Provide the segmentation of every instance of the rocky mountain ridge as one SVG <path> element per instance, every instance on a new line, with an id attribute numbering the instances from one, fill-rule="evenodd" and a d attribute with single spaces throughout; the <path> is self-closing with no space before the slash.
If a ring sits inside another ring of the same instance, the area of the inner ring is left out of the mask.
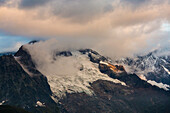
<path id="1" fill-rule="evenodd" d="M 129 57 L 118 59 L 113 61 L 113 64 L 120 64 L 125 66 L 129 74 L 130 73 L 135 73 L 139 76 L 141 75 L 146 77 L 146 79 L 155 81 L 159 83 L 162 83 L 170 85 L 170 59 L 169 50 L 167 50 L 167 49 L 163 51 L 162 49 L 158 49 L 145 55 L 139 56 Z"/>
<path id="2" fill-rule="evenodd" d="M 138 112 L 139 113 L 152 112 L 165 113 L 170 111 L 169 107 L 170 105 L 170 92 L 159 88 L 150 84 L 145 81 L 140 79 L 136 74 L 128 74 L 123 66 L 115 65 L 111 64 L 108 58 L 101 55 L 95 51 L 90 49 L 84 49 L 73 51 L 59 51 L 54 53 L 51 57 L 43 56 L 44 60 L 47 60 L 46 57 L 50 58 L 50 61 L 47 67 L 39 67 L 45 65 L 43 64 L 39 65 L 40 62 L 38 62 L 31 49 L 24 45 L 19 50 L 14 56 L 0 56 L 0 86 L 1 90 L 0 95 L 0 100 L 3 105 L 11 105 L 23 108 L 28 111 L 35 113 L 55 113 L 59 112 L 66 113 L 72 113 L 83 112 L 81 113 L 93 112 L 104 113 L 102 112 L 117 113 L 134 113 Z M 52 70 L 46 68 L 51 66 Z M 63 67 L 64 70 L 70 73 L 63 72 Z M 30 46 L 35 44 L 37 43 L 31 43 Z M 73 69 L 70 72 L 69 68 Z M 57 72 L 55 73 L 50 73 L 48 72 Z"/>

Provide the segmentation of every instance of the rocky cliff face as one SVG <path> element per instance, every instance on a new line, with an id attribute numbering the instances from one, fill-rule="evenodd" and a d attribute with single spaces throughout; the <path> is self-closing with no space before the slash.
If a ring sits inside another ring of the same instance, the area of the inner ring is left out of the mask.
<path id="1" fill-rule="evenodd" d="M 115 78 L 122 75 L 127 74 L 125 68 L 121 65 L 112 65 L 112 64 L 101 61 L 100 60 L 99 67 L 100 71 L 103 73 L 105 73 L 113 77 L 115 76 Z"/>
<path id="2" fill-rule="evenodd" d="M 38 74 L 39 76 L 32 76 L 32 77 L 27 73 L 25 72 L 19 63 L 15 60 L 14 56 L 8 55 L 10 56 L 4 56 L 0 57 L 0 102 L 2 102 L 3 105 L 11 105 L 23 108 L 29 111 L 34 111 L 32 112 L 40 113 L 48 111 L 48 110 L 55 113 L 57 110 L 56 104 L 51 98 L 52 93 L 48 84 L 47 81 L 46 77 L 40 73 Z M 41 101 L 46 106 L 45 108 L 41 106 L 37 105 L 37 101 Z M 29 59 L 25 59 L 26 60 L 24 61 L 22 60 L 22 62 L 29 64 L 31 61 Z M 20 58 L 23 59 L 25 58 Z M 53 111 L 50 110 L 52 109 Z M 36 74 L 37 75 L 37 71 Z"/>
<path id="3" fill-rule="evenodd" d="M 95 63 L 99 63 L 101 61 L 107 61 L 109 60 L 95 51 L 91 49 L 82 49 L 78 51 L 83 54 L 88 54 L 88 58 L 89 57 L 91 62 Z"/>
<path id="4" fill-rule="evenodd" d="M 60 51 L 54 53 L 50 60 L 51 61 L 45 69 L 50 72 L 51 71 L 56 73 L 47 73 L 40 68 L 37 68 L 39 64 L 37 64 L 33 56 L 30 52 L 31 50 L 27 49 L 26 47 L 22 46 L 19 50 L 14 56 L 10 55 L 0 56 L 0 105 L 10 105 L 19 107 L 23 108 L 28 111 L 35 113 L 56 113 L 60 111 L 63 113 L 86 113 L 90 112 L 103 113 L 144 113 L 149 112 L 166 113 L 170 112 L 169 105 L 170 107 L 170 92 L 159 88 L 150 84 L 146 81 L 142 80 L 135 74 L 128 74 L 125 68 L 121 65 L 115 65 L 111 64 L 109 59 L 90 49 L 84 49 L 73 51 Z M 69 69 L 74 69 L 74 73 L 64 73 L 65 75 L 61 72 L 65 67 L 64 71 L 69 71 Z M 48 70 L 48 66 L 54 66 L 54 70 L 63 69 L 58 71 Z M 74 65 L 67 63 L 72 61 Z M 59 66 L 57 62 L 61 62 Z"/>
<path id="5" fill-rule="evenodd" d="M 0 108 L 0 113 L 29 113 L 31 112 L 26 111 L 23 109 L 11 106 L 7 105 L 1 105 Z"/>
<path id="6" fill-rule="evenodd" d="M 168 106 L 170 105 L 170 101 L 169 94 L 168 94 L 162 90 L 149 88 L 145 87 L 141 88 L 135 88 L 123 86 L 122 85 L 107 81 L 100 80 L 91 84 L 91 87 L 95 93 L 95 95 L 94 96 L 90 96 L 84 93 L 77 93 L 69 94 L 64 98 L 60 100 L 60 102 L 61 112 L 66 113 L 85 113 L 89 112 L 104 113 L 147 113 L 145 112 L 152 113 L 156 112 L 159 113 L 168 113 L 170 110 Z"/>

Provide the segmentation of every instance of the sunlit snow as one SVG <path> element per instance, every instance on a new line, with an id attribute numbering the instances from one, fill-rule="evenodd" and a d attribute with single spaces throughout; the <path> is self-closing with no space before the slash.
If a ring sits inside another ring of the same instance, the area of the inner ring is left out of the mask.
<path id="1" fill-rule="evenodd" d="M 41 101 L 37 101 L 36 106 L 36 107 L 40 106 L 41 107 L 45 107 L 45 103 L 39 102 Z"/>
<path id="2" fill-rule="evenodd" d="M 156 86 L 165 90 L 169 90 L 170 88 L 170 86 L 166 84 L 160 83 L 154 82 L 156 81 L 148 80 L 147 82 L 154 86 Z"/>
<path id="3" fill-rule="evenodd" d="M 2 101 L 1 103 L 0 101 L 0 105 L 2 105 L 7 101 Z"/>
<path id="4" fill-rule="evenodd" d="M 61 98 L 61 97 L 65 96 L 66 92 L 69 93 L 80 93 L 84 92 L 89 95 L 94 95 L 94 93 L 90 88 L 90 84 L 88 83 L 93 83 L 94 81 L 101 80 L 105 80 L 110 81 L 115 83 L 119 83 L 122 85 L 126 86 L 127 85 L 123 82 L 119 81 L 118 79 L 114 79 L 105 74 L 101 73 L 98 67 L 98 64 L 94 63 L 91 62 L 87 54 L 81 54 L 80 52 L 76 51 L 72 51 L 73 56 L 66 57 L 62 56 L 57 56 L 56 58 L 55 54 L 52 54 L 52 51 L 44 51 L 41 49 L 43 51 L 39 51 L 39 47 L 32 49 L 33 45 L 28 45 L 27 48 L 32 56 L 33 60 L 36 64 L 37 68 L 41 73 L 47 77 L 48 81 L 48 82 L 53 93 L 52 99 L 53 98 L 57 102 L 57 98 Z"/>

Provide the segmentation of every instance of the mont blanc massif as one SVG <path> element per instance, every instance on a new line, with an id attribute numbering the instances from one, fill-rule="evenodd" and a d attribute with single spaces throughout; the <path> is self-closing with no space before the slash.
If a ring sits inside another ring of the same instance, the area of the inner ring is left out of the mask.
<path id="1" fill-rule="evenodd" d="M 113 59 L 103 55 L 92 49 L 87 48 L 75 49 L 57 48 L 54 43 L 49 47 L 46 41 L 33 41 L 29 43 L 21 46 L 17 52 L 5 53 L 0 53 L 0 110 L 6 110 L 6 113 L 11 113 L 11 111 L 18 113 L 170 113 L 170 54 L 166 53 L 170 51 L 169 48 L 160 48 L 143 55 L 136 55 L 132 57 L 128 57 Z"/>

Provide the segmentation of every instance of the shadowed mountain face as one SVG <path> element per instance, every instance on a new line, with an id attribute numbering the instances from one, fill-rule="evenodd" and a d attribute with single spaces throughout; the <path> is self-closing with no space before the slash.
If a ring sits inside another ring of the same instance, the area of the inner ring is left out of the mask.
<path id="1" fill-rule="evenodd" d="M 40 101 L 46 105 L 47 109 L 55 108 L 54 109 L 55 112 L 56 110 L 56 104 L 51 98 L 52 93 L 48 84 L 47 81 L 46 77 L 39 73 L 39 76 L 36 76 L 32 77 L 26 73 L 18 63 L 13 56 L 3 56 L 1 57 L 0 58 L 0 102 L 4 101 L 3 102 L 3 104 L 7 105 L 11 105 L 23 108 L 29 111 L 33 111 L 37 112 L 42 113 L 44 108 L 41 108 L 41 106 L 37 106 L 36 108 L 37 101 Z M 30 61 L 28 60 L 28 62 L 32 62 Z"/>
<path id="2" fill-rule="evenodd" d="M 20 108 L 14 107 L 7 105 L 4 105 L 0 106 L 0 113 L 31 113 L 26 111 L 25 110 Z"/>
<path id="3" fill-rule="evenodd" d="M 119 84 L 115 84 L 112 82 L 100 80 L 91 84 L 91 87 L 95 93 L 95 95 L 94 96 L 90 96 L 84 93 L 80 93 L 68 94 L 67 95 L 64 99 L 60 100 L 62 111 L 63 112 L 67 113 L 67 112 L 71 113 L 74 112 L 81 113 L 79 112 L 85 113 L 89 112 L 104 113 L 156 113 L 168 113 L 170 110 L 169 105 L 170 107 L 170 102 L 169 94 L 161 90 L 155 88 L 151 88 L 151 86 L 148 88 L 136 88 L 126 87 Z"/>
<path id="4" fill-rule="evenodd" d="M 116 84 L 112 82 L 103 80 L 99 80 L 92 83 L 90 88 L 94 91 L 95 95 L 91 96 L 88 95 L 84 93 L 77 93 L 69 94 L 64 98 L 60 100 L 62 111 L 63 112 L 83 112 L 81 113 L 91 112 L 104 113 L 102 112 L 113 113 L 147 113 L 145 112 L 152 113 L 156 112 L 159 113 L 168 113 L 170 110 L 169 105 L 170 107 L 170 92 L 167 92 L 157 87 L 147 83 L 146 81 L 142 80 L 135 74 L 127 74 L 124 68 L 124 67 L 104 62 L 102 61 L 108 61 L 106 60 L 100 60 L 100 62 L 94 62 L 99 64 L 99 68 L 101 72 L 106 74 L 110 76 L 111 78 L 118 79 L 123 82 L 128 86 L 124 86 L 120 84 Z M 88 55 L 89 57 L 92 55 Z M 97 57 L 100 58 L 102 57 Z"/>
<path id="5" fill-rule="evenodd" d="M 109 63 L 109 59 L 90 49 L 84 49 L 75 51 L 77 52 L 67 51 L 62 51 L 55 53 L 56 57 L 52 63 L 53 64 L 58 61 L 59 58 L 65 58 L 71 60 L 68 58 L 79 60 L 78 73 L 82 76 L 72 76 L 70 79 L 70 76 L 56 76 L 58 75 L 51 76 L 42 74 L 41 70 L 37 66 L 35 59 L 33 59 L 32 55 L 26 47 L 22 46 L 19 50 L 14 56 L 10 55 L 0 56 L 0 105 L 10 105 L 19 107 L 31 112 L 36 113 L 56 113 L 60 111 L 63 113 L 92 113 L 90 112 L 99 113 L 156 113 L 166 113 L 170 112 L 170 92 L 151 85 L 146 82 L 142 80 L 135 74 L 127 74 L 126 69 L 122 66 L 117 65 L 113 65 Z M 90 80 L 87 85 L 86 81 L 90 78 L 87 77 L 91 77 L 96 80 Z M 56 94 L 65 94 L 60 97 Z M 80 91 L 76 90 L 80 87 Z M 75 79 L 75 82 L 70 80 Z M 82 64 L 81 60 L 84 60 Z M 97 76 L 100 79 L 96 79 Z M 91 93 L 87 93 L 89 90 Z M 64 89 L 63 91 L 62 86 Z"/>

